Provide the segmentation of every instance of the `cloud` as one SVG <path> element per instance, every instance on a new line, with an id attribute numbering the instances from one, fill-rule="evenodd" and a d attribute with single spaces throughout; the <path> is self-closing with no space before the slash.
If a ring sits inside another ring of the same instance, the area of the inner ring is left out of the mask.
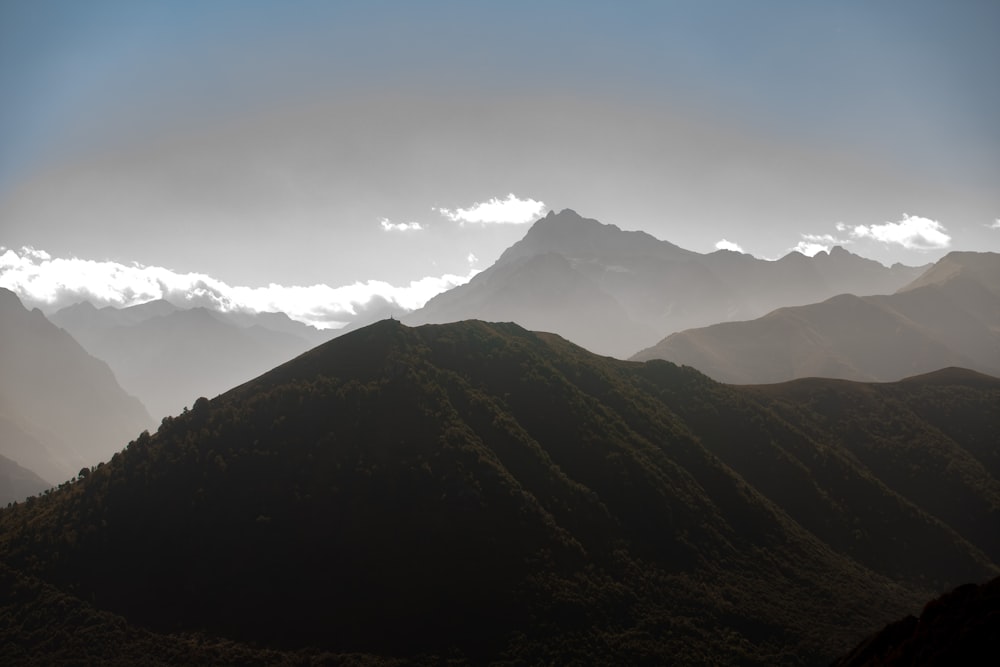
<path id="1" fill-rule="evenodd" d="M 480 260 L 474 253 L 470 252 L 467 256 L 467 261 L 470 266 L 474 266 Z"/>
<path id="2" fill-rule="evenodd" d="M 415 310 L 435 295 L 469 281 L 479 270 L 473 269 L 466 275 L 428 276 L 401 286 L 377 280 L 372 280 L 336 287 L 320 284 L 308 286 L 285 286 L 272 283 L 265 287 L 231 286 L 206 274 L 192 273 L 181 274 L 162 267 L 72 258 L 53 258 L 43 251 L 27 247 L 17 251 L 0 247 L 0 286 L 15 291 L 24 302 L 53 310 L 85 300 L 99 306 L 125 307 L 157 299 L 165 299 L 182 307 L 204 306 L 221 311 L 264 312 L 283 311 L 295 320 L 321 328 L 336 328 L 350 322 L 374 301 L 380 300 L 404 310 Z"/>
<path id="3" fill-rule="evenodd" d="M 789 252 L 798 252 L 811 257 L 820 252 L 829 252 L 834 246 L 852 243 L 850 239 L 844 239 L 836 237 L 830 234 L 801 234 L 802 239 L 797 245 L 789 249 Z M 838 223 L 837 228 L 842 231 L 842 223 Z"/>
<path id="4" fill-rule="evenodd" d="M 743 253 L 745 252 L 741 246 L 734 242 L 731 242 L 723 238 L 715 244 L 715 248 L 721 250 L 728 250 Z"/>
<path id="5" fill-rule="evenodd" d="M 422 225 L 418 222 L 400 223 L 392 223 L 388 218 L 382 217 L 379 221 L 383 230 L 388 232 L 395 231 L 405 232 L 406 231 L 420 231 L 424 229 Z"/>
<path id="6" fill-rule="evenodd" d="M 467 223 L 498 224 L 523 224 L 535 221 L 545 212 L 547 207 L 543 202 L 530 199 L 520 200 L 511 192 L 505 200 L 494 198 L 482 203 L 475 203 L 467 208 L 454 210 L 443 208 L 433 209 L 454 222 Z"/>
<path id="7" fill-rule="evenodd" d="M 991 224 L 987 225 L 988 228 L 993 229 L 1000 230 L 1000 218 L 998 218 Z"/>
<path id="8" fill-rule="evenodd" d="M 842 231 L 848 231 L 852 238 L 868 238 L 889 244 L 897 244 L 907 249 L 914 250 L 932 250 L 948 248 L 952 238 L 946 233 L 946 229 L 939 221 L 917 216 L 911 216 L 904 213 L 902 221 L 896 222 L 889 222 L 879 225 L 859 225 L 849 228 L 841 222 L 837 228 Z"/>
<path id="9" fill-rule="evenodd" d="M 806 241 L 800 241 L 797 245 L 789 249 L 789 252 L 798 252 L 811 258 L 820 252 L 829 252 L 830 247 L 824 244 Z"/>

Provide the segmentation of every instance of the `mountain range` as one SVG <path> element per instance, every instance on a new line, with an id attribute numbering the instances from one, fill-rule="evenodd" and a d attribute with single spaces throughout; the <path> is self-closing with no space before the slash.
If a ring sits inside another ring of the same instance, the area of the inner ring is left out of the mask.
<path id="1" fill-rule="evenodd" d="M 514 321 L 530 329 L 554 332 L 597 353 L 626 358 L 673 332 L 728 321 L 755 318 L 783 306 L 813 303 L 842 293 L 877 294 L 892 292 L 916 279 L 927 267 L 885 266 L 837 247 L 809 258 L 795 251 L 776 261 L 760 260 L 749 255 L 726 250 L 703 255 L 636 231 L 624 231 L 567 210 L 552 212 L 532 225 L 525 237 L 506 250 L 496 262 L 467 283 L 436 296 L 421 309 L 403 318 L 407 324 L 441 323 L 464 320 Z"/>
<path id="2" fill-rule="evenodd" d="M 694 367 L 722 382 L 755 383 L 778 382 L 800 377 L 817 376 L 870 381 L 891 381 L 949 366 L 960 366 L 1000 376 L 1000 253 L 951 252 L 895 294 L 871 296 L 840 295 L 816 304 L 778 309 L 756 320 L 728 322 L 672 334 L 656 345 L 633 356 L 637 360 L 659 358 Z"/>
<path id="3" fill-rule="evenodd" d="M 282 313 L 225 313 L 201 307 L 183 309 L 163 299 L 125 308 L 97 308 L 86 301 L 60 310 L 50 316 L 52 321 L 72 334 L 88 352 L 107 362 L 124 388 L 138 397 L 157 419 L 179 413 L 201 395 L 214 395 L 243 382 L 329 339 L 330 334 L 292 320 Z"/>
<path id="4" fill-rule="evenodd" d="M 54 325 L 38 310 L 28 311 L 13 292 L 0 288 L 0 399 L 0 455 L 17 465 L 5 464 L 0 480 L 12 484 L 0 486 L 0 495 L 10 499 L 21 498 L 22 483 L 36 487 L 40 480 L 50 486 L 75 476 L 79 470 L 110 457 L 141 430 L 154 423 L 141 403 L 122 389 L 107 364 L 91 356 L 67 333 Z"/>
<path id="5" fill-rule="evenodd" d="M 1000 560 L 1000 460 L 995 449 L 1000 426 L 1000 379 L 952 368 L 886 385 L 815 379 L 752 388 L 721 385 L 694 370 L 662 361 L 628 362 L 597 356 L 553 334 L 532 333 L 516 325 L 473 322 L 412 328 L 385 320 L 335 339 L 213 399 L 202 398 L 73 483 L 0 512 L 0 586 L 19 601 L 0 615 L 0 635 L 9 655 L 59 662 L 77 644 L 104 663 L 127 664 L 133 655 L 175 655 L 228 664 L 320 664 L 427 663 L 828 664 L 870 634 L 956 584 L 996 577 Z"/>

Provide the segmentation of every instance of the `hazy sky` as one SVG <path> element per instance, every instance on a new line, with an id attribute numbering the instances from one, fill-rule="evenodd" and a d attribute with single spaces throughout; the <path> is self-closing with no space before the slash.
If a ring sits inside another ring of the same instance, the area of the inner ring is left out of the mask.
<path id="1" fill-rule="evenodd" d="M 374 2 L 213 0 L 204 2 L 1 0 L 0 19 L 0 284 L 64 299 L 74 290 L 69 274 L 120 283 L 108 303 L 144 280 L 160 287 L 243 290 L 262 307 L 293 294 L 281 287 L 301 286 L 297 298 L 362 303 L 371 294 L 415 302 L 486 267 L 544 211 L 565 208 L 706 253 L 723 243 L 765 258 L 838 244 L 879 261 L 924 264 L 951 249 L 1000 251 L 1000 2 L 951 2 Z"/>

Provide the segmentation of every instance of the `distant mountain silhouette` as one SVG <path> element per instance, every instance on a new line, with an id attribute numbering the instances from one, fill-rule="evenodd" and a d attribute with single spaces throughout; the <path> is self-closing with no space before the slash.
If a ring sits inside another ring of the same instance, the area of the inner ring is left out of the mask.
<path id="1" fill-rule="evenodd" d="M 1000 376 L 1000 255 L 992 253 L 951 252 L 896 294 L 861 297 L 843 294 L 818 304 L 778 309 L 759 319 L 743 322 L 729 322 L 672 334 L 656 345 L 633 356 L 637 361 L 659 358 L 695 367 L 719 381 L 742 383 L 777 382 L 799 377 L 818 376 L 873 381 L 890 381 L 948 366 L 961 366 Z"/>
<path id="2" fill-rule="evenodd" d="M 20 501 L 29 496 L 38 494 L 54 485 L 44 480 L 33 472 L 21 466 L 14 461 L 4 456 L 0 456 L 0 507 L 15 501 Z M 0 432 L 3 437 L 7 435 Z"/>
<path id="3" fill-rule="evenodd" d="M 282 313 L 223 313 L 203 308 L 183 309 L 161 300 L 121 309 L 107 307 L 99 309 L 86 302 L 65 308 L 52 315 L 51 320 L 68 331 L 92 354 L 108 363 L 124 387 L 139 396 L 157 419 L 179 413 L 201 395 L 214 395 L 251 378 L 328 339 L 330 335 L 292 320 Z"/>
<path id="4" fill-rule="evenodd" d="M 74 476 L 82 467 L 91 466 L 108 458 L 139 431 L 150 426 L 153 421 L 140 402 L 123 390 L 106 364 L 87 353 L 71 336 L 48 321 L 39 310 L 27 311 L 13 292 L 0 288 L 0 397 L 0 454 L 55 485 Z"/>
<path id="5" fill-rule="evenodd" d="M 779 307 L 810 303 L 844 292 L 867 294 L 891 292 L 915 279 L 923 270 L 899 265 L 889 268 L 838 247 L 810 258 L 796 252 L 773 262 L 730 251 L 698 254 L 640 232 L 622 230 L 565 210 L 537 220 L 522 240 L 507 249 L 495 264 L 465 284 L 432 298 L 423 308 L 403 318 L 409 324 L 438 323 L 471 319 L 514 321 L 530 329 L 555 332 L 595 352 L 624 357 L 654 343 L 668 333 L 724 321 L 750 319 Z"/>
<path id="6" fill-rule="evenodd" d="M 384 659 L 411 663 L 608 664 L 827 664 L 863 637 L 947 587 L 997 576 L 1000 551 L 995 525 L 1000 486 L 994 435 L 1000 430 L 1000 380 L 956 369 L 888 385 L 815 380 L 760 387 L 730 387 L 660 360 L 643 364 L 599 357 L 552 334 L 531 333 L 515 325 L 474 322 L 412 328 L 388 320 L 340 337 L 163 423 L 79 481 L 0 512 L 0 585 L 19 593 L 20 606 L 73 646 L 83 636 L 131 636 L 119 649 L 103 647 L 102 661 L 124 661 L 147 644 L 191 656 L 191 632 L 242 653 L 250 641 L 261 650 L 351 653 L 359 665 Z M 1 643 L 50 663 L 70 660 L 30 639 L 31 629 L 0 613 Z"/>
<path id="7" fill-rule="evenodd" d="M 1000 577 L 981 585 L 966 584 L 928 603 L 918 618 L 911 615 L 887 626 L 880 632 L 861 643 L 850 653 L 834 663 L 832 667 L 908 667 L 914 665 L 930 667 L 950 667 L 956 665 L 972 667 L 994 665 L 1000 652 Z"/>

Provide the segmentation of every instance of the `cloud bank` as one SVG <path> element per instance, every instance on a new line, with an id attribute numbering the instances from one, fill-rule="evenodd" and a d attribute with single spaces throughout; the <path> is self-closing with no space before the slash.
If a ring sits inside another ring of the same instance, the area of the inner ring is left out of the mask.
<path id="1" fill-rule="evenodd" d="M 945 249 L 951 246 L 951 237 L 944 226 L 939 222 L 931 219 L 904 213 L 901 221 L 870 225 L 850 225 L 840 222 L 834 226 L 841 236 L 830 234 L 801 234 L 801 239 L 796 246 L 789 248 L 789 252 L 798 252 L 811 257 L 820 252 L 829 252 L 836 245 L 846 245 L 861 240 L 872 240 L 887 244 L 898 245 L 908 250 L 924 251 Z M 993 227 L 1000 229 L 1000 219 Z"/>
<path id="2" fill-rule="evenodd" d="M 851 237 L 860 239 L 867 238 L 889 244 L 897 244 L 907 249 L 914 250 L 935 250 L 949 248 L 952 239 L 946 232 L 946 228 L 939 222 L 931 219 L 918 216 L 913 216 L 904 213 L 903 219 L 897 223 L 889 222 L 879 225 L 860 225 L 849 227 L 839 222 L 836 228 L 840 231 L 848 231 Z"/>
<path id="3" fill-rule="evenodd" d="M 521 200 L 511 192 L 504 201 L 495 197 L 483 203 L 475 203 L 467 208 L 452 209 L 440 208 L 433 209 L 454 222 L 464 223 L 498 224 L 523 224 L 535 221 L 545 212 L 547 207 L 543 202 L 531 199 Z"/>
<path id="4" fill-rule="evenodd" d="M 45 251 L 27 247 L 17 250 L 0 247 L 0 286 L 12 290 L 29 305 L 51 310 L 87 300 L 97 306 L 127 307 L 156 299 L 164 299 L 182 307 L 205 307 L 224 312 L 283 312 L 293 319 L 320 328 L 340 328 L 374 303 L 383 303 L 414 311 L 435 295 L 469 281 L 479 270 L 473 269 L 466 275 L 429 276 L 402 286 L 393 285 L 384 281 L 372 280 L 336 287 L 320 284 L 308 286 L 284 286 L 273 283 L 265 287 L 231 286 L 206 274 L 194 273 L 181 274 L 163 267 L 73 258 L 53 258 Z"/>

